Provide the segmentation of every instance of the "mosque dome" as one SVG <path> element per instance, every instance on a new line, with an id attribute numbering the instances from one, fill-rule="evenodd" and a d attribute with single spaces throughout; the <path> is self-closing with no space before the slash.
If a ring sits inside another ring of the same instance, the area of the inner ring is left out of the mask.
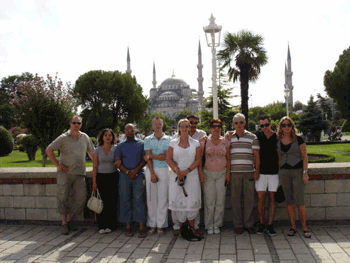
<path id="1" fill-rule="evenodd" d="M 163 92 L 159 97 L 159 99 L 164 100 L 170 100 L 179 99 L 179 97 L 175 92 L 169 91 L 165 91 L 167 92 Z"/>
<path id="2" fill-rule="evenodd" d="M 200 104 L 198 100 L 194 99 L 191 99 L 191 101 L 190 99 L 188 103 L 191 105 L 199 105 Z"/>
<path id="3" fill-rule="evenodd" d="M 175 78 L 168 78 L 166 79 L 162 82 L 160 86 L 171 85 L 186 85 L 186 86 L 188 85 L 184 80 Z"/>

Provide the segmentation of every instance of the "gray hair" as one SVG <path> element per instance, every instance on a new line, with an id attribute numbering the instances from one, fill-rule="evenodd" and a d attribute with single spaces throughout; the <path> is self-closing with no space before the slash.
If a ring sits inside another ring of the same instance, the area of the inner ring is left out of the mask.
<path id="1" fill-rule="evenodd" d="M 236 121 L 234 120 L 240 118 L 243 119 L 244 122 L 246 122 L 246 120 L 245 116 L 241 113 L 236 113 L 238 114 L 235 114 L 232 120 L 233 123 Z"/>
<path id="2" fill-rule="evenodd" d="M 76 115 L 75 115 L 71 118 L 70 122 L 75 118 L 79 119 L 80 122 L 82 122 L 82 118 L 80 116 Z"/>

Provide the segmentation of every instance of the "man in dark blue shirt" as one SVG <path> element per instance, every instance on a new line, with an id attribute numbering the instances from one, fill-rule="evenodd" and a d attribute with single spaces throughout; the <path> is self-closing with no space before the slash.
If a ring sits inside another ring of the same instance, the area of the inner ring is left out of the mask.
<path id="1" fill-rule="evenodd" d="M 120 171 L 119 187 L 120 201 L 120 216 L 119 221 L 126 223 L 125 235 L 129 237 L 133 235 L 130 225 L 132 218 L 132 213 L 133 215 L 133 221 L 137 222 L 140 226 L 139 233 L 139 237 L 142 238 L 146 237 L 146 233 L 144 227 L 146 220 L 146 207 L 145 184 L 145 176 L 143 168 L 146 163 L 143 159 L 144 154 L 144 142 L 133 135 L 135 134 L 135 129 L 133 124 L 127 124 L 125 127 L 125 135 L 126 139 L 118 145 L 115 154 L 115 165 Z M 132 210 L 132 196 L 133 198 L 133 213 Z"/>

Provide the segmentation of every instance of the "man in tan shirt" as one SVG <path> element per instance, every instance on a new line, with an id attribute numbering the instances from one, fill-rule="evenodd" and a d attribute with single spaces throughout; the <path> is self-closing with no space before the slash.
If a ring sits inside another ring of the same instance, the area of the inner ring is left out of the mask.
<path id="1" fill-rule="evenodd" d="M 46 152 L 50 160 L 57 168 L 58 173 L 57 182 L 57 204 L 58 212 L 61 216 L 62 222 L 62 235 L 68 235 L 70 230 L 70 224 L 74 216 L 82 210 L 85 204 L 86 194 L 86 185 L 85 181 L 86 169 L 85 165 L 86 153 L 88 153 L 91 159 L 94 148 L 91 140 L 88 135 L 80 131 L 82 121 L 80 117 L 74 116 L 70 122 L 70 130 L 64 133 L 57 138 L 47 147 Z M 59 161 L 55 158 L 54 153 L 55 150 L 60 150 L 60 154 Z"/>

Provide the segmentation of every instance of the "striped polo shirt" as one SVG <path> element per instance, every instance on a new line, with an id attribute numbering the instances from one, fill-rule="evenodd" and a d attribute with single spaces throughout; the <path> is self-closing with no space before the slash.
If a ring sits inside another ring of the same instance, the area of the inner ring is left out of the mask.
<path id="1" fill-rule="evenodd" d="M 237 136 L 235 131 L 231 134 L 230 141 L 231 139 L 230 146 L 231 168 L 231 172 L 254 172 L 255 168 L 254 167 L 254 161 L 255 161 L 254 157 L 253 150 L 259 150 L 260 148 L 258 139 L 256 135 L 244 129 L 244 135 L 240 137 Z"/>

